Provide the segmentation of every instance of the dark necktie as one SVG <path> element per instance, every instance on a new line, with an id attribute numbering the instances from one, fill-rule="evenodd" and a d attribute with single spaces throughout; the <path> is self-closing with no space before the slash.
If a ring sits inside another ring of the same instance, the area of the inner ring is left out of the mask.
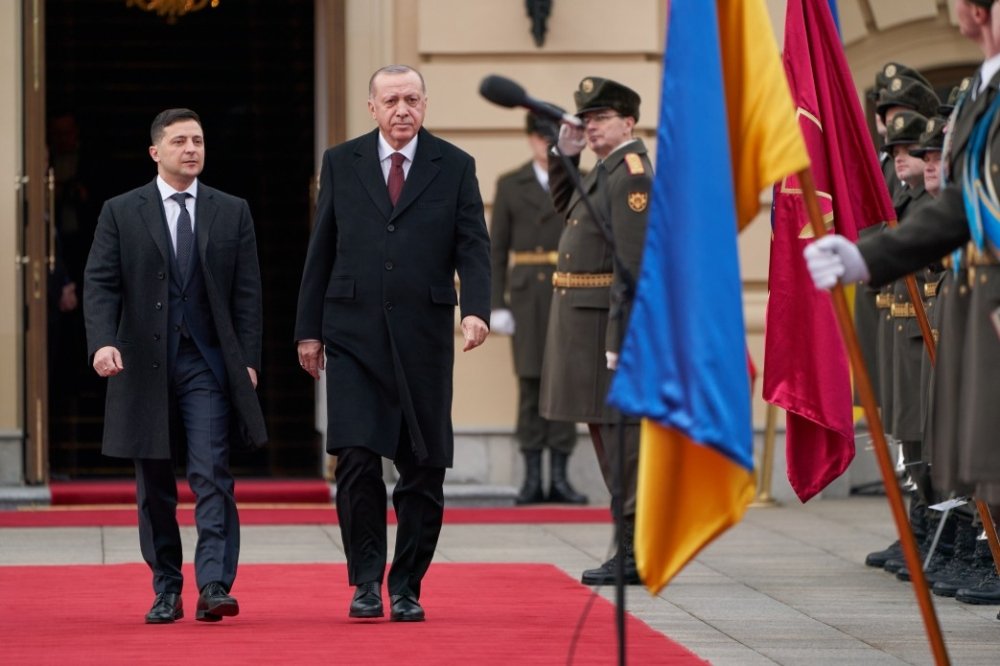
<path id="1" fill-rule="evenodd" d="M 391 163 L 387 183 L 388 194 L 394 207 L 398 201 L 403 187 L 405 178 L 403 168 L 403 164 L 405 157 L 402 153 L 394 152 L 391 156 Z"/>
<path id="2" fill-rule="evenodd" d="M 187 276 L 193 245 L 194 237 L 192 227 L 192 221 L 185 202 L 187 198 L 192 195 L 186 193 L 177 193 L 170 196 L 180 206 L 180 213 L 177 220 L 176 249 L 176 256 L 182 277 Z"/>

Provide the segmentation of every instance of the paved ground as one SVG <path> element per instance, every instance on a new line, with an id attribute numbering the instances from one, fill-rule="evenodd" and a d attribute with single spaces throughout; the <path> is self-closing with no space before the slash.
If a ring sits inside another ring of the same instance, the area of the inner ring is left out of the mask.
<path id="1" fill-rule="evenodd" d="M 888 545 L 894 538 L 888 505 L 884 498 L 852 498 L 751 509 L 743 522 L 709 547 L 660 596 L 652 597 L 640 588 L 629 588 L 627 607 L 639 618 L 716 665 L 933 664 L 933 660 L 912 589 L 888 574 L 863 566 L 864 554 Z M 472 562 L 551 562 L 573 576 L 604 559 L 610 537 L 609 525 L 475 525 L 445 526 L 437 561 Z M 0 565 L 140 562 L 135 528 L 104 528 L 0 529 Z M 342 562 L 344 558 L 337 526 L 244 527 L 241 562 Z M 953 665 L 1000 665 L 1000 622 L 996 618 L 998 607 L 972 606 L 933 597 Z M 184 529 L 186 553 L 193 553 L 193 528 Z M 600 593 L 613 600 L 612 589 Z"/>

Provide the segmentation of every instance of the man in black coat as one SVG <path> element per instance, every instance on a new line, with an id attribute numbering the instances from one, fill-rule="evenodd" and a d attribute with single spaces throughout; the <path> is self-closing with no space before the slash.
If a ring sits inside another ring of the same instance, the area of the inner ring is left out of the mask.
<path id="1" fill-rule="evenodd" d="M 327 381 L 327 450 L 336 456 L 336 503 L 351 585 L 357 586 L 348 616 L 371 619 L 383 615 L 381 588 L 386 562 L 386 490 L 382 476 L 382 457 L 393 459 L 399 476 L 392 495 L 398 526 L 394 558 L 388 577 L 392 621 L 423 621 L 425 614 L 419 602 L 421 582 L 434 554 L 443 518 L 443 480 L 453 458 L 452 401 L 455 307 L 460 305 L 465 352 L 485 342 L 490 311 L 489 242 L 473 158 L 421 128 L 427 102 L 424 80 L 417 71 L 398 64 L 379 69 L 370 79 L 368 107 L 379 128 L 327 150 L 323 157 L 315 227 L 309 244 L 299 296 L 295 335 L 301 367 L 316 379 L 325 366 Z M 461 284 L 460 301 L 455 286 L 456 270 Z"/>
<path id="2" fill-rule="evenodd" d="M 239 524 L 234 497 L 234 482 L 228 464 L 232 433 L 252 446 L 265 444 L 267 435 L 255 390 L 260 362 L 262 326 L 261 284 L 253 222 L 246 202 L 199 183 L 205 156 L 204 136 L 199 116 L 186 108 L 162 111 L 152 122 L 150 154 L 159 174 L 151 183 L 107 201 L 102 209 L 85 271 L 84 304 L 88 349 L 96 373 L 108 379 L 103 454 L 135 459 L 141 552 L 153 572 L 154 602 L 145 622 L 167 624 L 183 617 L 181 541 L 176 516 L 177 488 L 173 470 L 178 440 L 186 440 L 186 475 L 196 498 L 195 516 L 199 533 L 194 568 L 200 592 L 196 620 L 213 621 L 238 614 L 238 603 L 229 593 L 236 575 L 239 546 Z"/>

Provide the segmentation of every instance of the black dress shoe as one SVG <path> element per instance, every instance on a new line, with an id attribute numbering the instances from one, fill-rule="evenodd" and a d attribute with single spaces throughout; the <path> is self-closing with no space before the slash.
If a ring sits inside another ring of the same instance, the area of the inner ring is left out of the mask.
<path id="1" fill-rule="evenodd" d="M 349 617 L 356 618 L 378 618 L 384 615 L 380 583 L 376 581 L 358 585 L 351 603 L 349 611 Z"/>
<path id="2" fill-rule="evenodd" d="M 390 620 L 398 622 L 419 622 L 425 620 L 425 612 L 417 600 L 413 597 L 407 594 L 391 595 L 391 611 Z"/>
<path id="3" fill-rule="evenodd" d="M 202 590 L 197 605 L 196 620 L 207 622 L 217 622 L 228 616 L 235 616 L 239 614 L 239 608 L 237 600 L 229 594 L 225 587 L 219 582 L 207 583 Z"/>
<path id="4" fill-rule="evenodd" d="M 158 593 L 155 598 L 154 603 L 150 610 L 145 617 L 145 623 L 152 624 L 171 623 L 184 617 L 182 599 L 179 593 Z"/>

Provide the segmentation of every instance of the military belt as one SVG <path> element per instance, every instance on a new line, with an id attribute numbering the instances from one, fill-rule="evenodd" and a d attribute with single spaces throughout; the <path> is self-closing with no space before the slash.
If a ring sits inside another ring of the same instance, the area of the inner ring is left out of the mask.
<path id="1" fill-rule="evenodd" d="M 518 252 L 516 251 L 512 253 L 512 266 L 523 265 L 556 265 L 558 260 L 558 252 L 554 251 L 547 252 L 537 251 L 526 251 Z"/>
<path id="2" fill-rule="evenodd" d="M 564 288 L 587 288 L 610 287 L 613 281 L 613 273 L 575 273 L 555 272 L 553 275 L 553 286 Z"/>
<path id="3" fill-rule="evenodd" d="M 875 301 L 877 309 L 889 309 L 892 304 L 892 294 L 883 294 L 881 293 L 876 295 L 876 299 Z"/>
<path id="4" fill-rule="evenodd" d="M 899 318 L 916 317 L 916 309 L 912 303 L 892 303 L 890 309 L 891 316 L 894 318 Z"/>
<path id="5" fill-rule="evenodd" d="M 928 282 L 923 285 L 924 298 L 929 298 L 936 297 L 938 292 L 939 282 Z"/>

